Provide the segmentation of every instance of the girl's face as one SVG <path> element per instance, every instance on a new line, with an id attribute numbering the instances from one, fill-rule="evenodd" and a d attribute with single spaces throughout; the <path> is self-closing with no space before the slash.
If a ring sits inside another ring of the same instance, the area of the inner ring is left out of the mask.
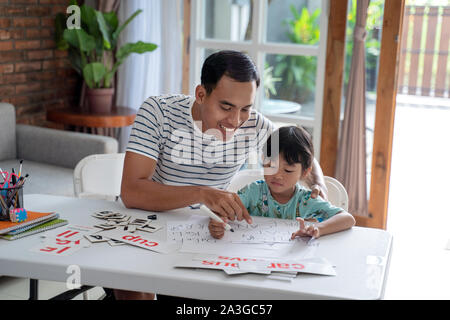
<path id="1" fill-rule="evenodd" d="M 309 173 L 310 169 L 307 169 L 303 174 L 302 166 L 300 163 L 290 164 L 285 160 L 283 154 L 280 154 L 277 160 L 270 162 L 264 165 L 264 176 L 265 180 L 268 185 L 272 195 L 276 195 L 286 197 L 292 196 L 292 192 L 295 190 L 295 186 L 298 181 L 304 177 Z"/>

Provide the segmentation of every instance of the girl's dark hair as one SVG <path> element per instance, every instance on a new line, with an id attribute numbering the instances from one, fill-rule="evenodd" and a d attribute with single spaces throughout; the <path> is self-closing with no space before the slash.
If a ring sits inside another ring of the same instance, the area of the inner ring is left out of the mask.
<path id="1" fill-rule="evenodd" d="M 208 95 L 215 89 L 217 84 L 221 78 L 225 75 L 239 82 L 248 82 L 255 81 L 258 88 L 260 84 L 260 79 L 259 74 L 255 65 L 249 56 L 241 52 L 232 50 L 223 50 L 210 55 L 205 61 L 202 68 L 201 83 L 206 90 Z"/>
<path id="2" fill-rule="evenodd" d="M 283 158 L 291 165 L 299 162 L 302 166 L 302 170 L 305 170 L 311 167 L 314 159 L 314 150 L 310 135 L 306 130 L 300 127 L 292 126 L 287 126 L 280 128 L 271 134 L 266 143 L 263 150 L 266 157 L 271 158 L 273 153 L 274 157 L 279 154 L 283 154 Z M 272 145 L 277 146 L 271 142 L 276 136 L 278 134 L 279 142 L 279 148 L 278 153 L 274 150 L 272 150 Z"/>

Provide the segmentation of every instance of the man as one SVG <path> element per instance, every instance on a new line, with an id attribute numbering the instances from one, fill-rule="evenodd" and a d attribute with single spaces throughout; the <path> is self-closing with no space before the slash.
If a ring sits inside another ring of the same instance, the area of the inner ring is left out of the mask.
<path id="1" fill-rule="evenodd" d="M 252 222 L 250 215 L 236 194 L 225 190 L 234 175 L 248 159 L 251 150 L 260 150 L 274 126 L 270 121 L 253 109 L 257 89 L 260 84 L 260 78 L 255 65 L 248 56 L 240 52 L 227 50 L 215 53 L 207 58 L 202 68 L 201 85 L 196 86 L 195 97 L 180 95 L 170 95 L 148 98 L 143 104 L 136 117 L 126 152 L 122 181 L 121 196 L 123 203 L 129 208 L 138 208 L 151 211 L 162 211 L 185 207 L 193 204 L 202 203 L 221 216 L 234 220 Z M 322 190 L 326 190 L 320 166 L 315 162 L 309 183 L 314 192 L 313 198 Z"/>

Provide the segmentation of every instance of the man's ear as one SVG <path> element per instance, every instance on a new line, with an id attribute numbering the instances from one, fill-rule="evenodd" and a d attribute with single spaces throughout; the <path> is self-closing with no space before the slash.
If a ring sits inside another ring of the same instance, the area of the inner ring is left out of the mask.
<path id="1" fill-rule="evenodd" d="M 202 85 L 198 85 L 195 90 L 196 103 L 201 104 L 203 103 L 205 98 L 207 94 L 206 90 Z"/>

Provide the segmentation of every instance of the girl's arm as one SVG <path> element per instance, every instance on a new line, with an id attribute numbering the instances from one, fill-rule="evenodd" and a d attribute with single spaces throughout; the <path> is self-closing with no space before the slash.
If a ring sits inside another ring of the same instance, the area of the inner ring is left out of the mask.
<path id="1" fill-rule="evenodd" d="M 291 239 L 294 239 L 298 236 L 310 236 L 315 238 L 319 238 L 321 236 L 341 231 L 347 229 L 351 228 L 355 223 L 355 219 L 352 215 L 345 211 L 341 211 L 329 219 L 322 222 L 315 224 L 311 224 L 306 226 L 304 219 L 300 218 L 296 218 L 300 226 L 299 230 L 295 232 L 291 235 Z"/>
<path id="2" fill-rule="evenodd" d="M 349 213 L 345 211 L 342 211 L 330 218 L 315 225 L 318 229 L 319 233 L 319 237 L 324 235 L 329 234 L 348 229 L 355 225 L 355 220 L 353 216 Z"/>

